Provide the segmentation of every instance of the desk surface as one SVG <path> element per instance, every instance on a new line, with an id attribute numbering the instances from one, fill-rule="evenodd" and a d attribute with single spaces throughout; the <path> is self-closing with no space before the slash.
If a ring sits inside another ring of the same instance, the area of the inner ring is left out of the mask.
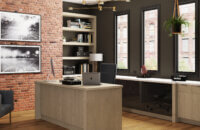
<path id="1" fill-rule="evenodd" d="M 170 84 L 174 84 L 189 85 L 200 86 L 200 81 L 193 81 L 189 80 L 185 81 L 174 81 L 170 79 L 158 78 L 140 78 L 133 76 L 124 76 L 118 75 L 117 74 L 116 79 L 120 80 L 124 80 L 137 81 L 144 82 L 157 83 Z"/>
<path id="2" fill-rule="evenodd" d="M 120 88 L 124 87 L 122 85 L 114 84 L 101 83 L 100 85 L 64 85 L 60 82 L 57 80 L 53 80 L 51 81 L 37 81 L 34 83 L 39 84 L 45 84 L 50 86 L 61 87 L 69 88 L 73 89 L 88 90 L 93 90 L 108 89 Z"/>

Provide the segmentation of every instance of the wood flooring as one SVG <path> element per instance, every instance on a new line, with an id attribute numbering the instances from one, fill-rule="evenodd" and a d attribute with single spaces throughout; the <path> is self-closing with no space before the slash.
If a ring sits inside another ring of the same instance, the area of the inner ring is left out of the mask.
<path id="1" fill-rule="evenodd" d="M 169 121 L 159 119 L 146 116 L 144 116 L 136 114 L 124 112 L 123 115 L 122 120 L 122 130 L 200 130 L 200 127 L 192 125 L 181 123 L 173 123 Z M 66 129 L 61 127 L 47 122 L 42 120 L 35 120 L 35 112 L 32 110 L 33 111 L 16 112 L 12 113 L 12 123 L 10 126 L 9 121 L 9 117 L 7 116 L 0 118 L 0 130 L 68 130 Z"/>

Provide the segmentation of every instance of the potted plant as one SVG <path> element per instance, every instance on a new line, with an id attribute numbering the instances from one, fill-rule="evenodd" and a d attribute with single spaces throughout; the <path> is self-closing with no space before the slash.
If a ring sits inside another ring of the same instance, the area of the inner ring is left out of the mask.
<path id="1" fill-rule="evenodd" d="M 167 31 L 170 31 L 172 28 L 172 33 L 171 31 L 170 36 L 172 36 L 172 34 L 181 34 L 182 30 L 181 32 L 182 28 L 182 25 L 189 26 L 189 22 L 186 20 L 181 16 L 176 16 L 178 17 L 172 17 L 165 22 L 164 25 Z"/>

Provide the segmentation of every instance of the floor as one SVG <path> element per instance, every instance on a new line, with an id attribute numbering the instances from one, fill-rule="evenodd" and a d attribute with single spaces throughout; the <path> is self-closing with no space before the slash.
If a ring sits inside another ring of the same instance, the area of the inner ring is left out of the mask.
<path id="1" fill-rule="evenodd" d="M 122 128 L 123 126 L 122 130 L 200 130 L 200 127 L 195 126 L 187 124 L 179 123 L 172 123 L 169 121 L 152 118 L 147 116 L 143 116 L 136 114 L 124 112 L 123 115 Z M 0 119 L 0 130 L 67 130 L 63 128 L 52 124 L 42 120 L 34 120 L 34 111 L 26 111 L 24 112 L 14 112 L 12 115 L 12 125 L 8 125 L 9 119 L 8 115 Z"/>

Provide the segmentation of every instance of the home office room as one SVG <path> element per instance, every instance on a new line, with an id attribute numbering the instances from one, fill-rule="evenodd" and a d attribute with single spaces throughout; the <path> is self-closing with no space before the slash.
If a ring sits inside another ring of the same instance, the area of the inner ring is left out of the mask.
<path id="1" fill-rule="evenodd" d="M 0 130 L 96 130 L 163 130 L 167 129 L 178 130 L 200 130 L 200 90 L 199 37 L 199 0 L 38 0 L 34 1 L 30 0 L 0 0 L 0 72 Z"/>

